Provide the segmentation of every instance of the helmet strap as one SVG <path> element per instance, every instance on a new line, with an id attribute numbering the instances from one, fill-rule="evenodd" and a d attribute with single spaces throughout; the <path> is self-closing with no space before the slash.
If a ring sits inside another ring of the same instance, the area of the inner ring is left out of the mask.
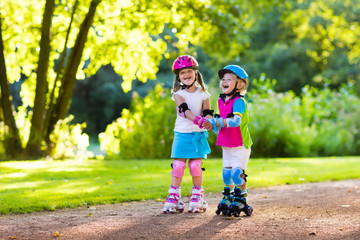
<path id="1" fill-rule="evenodd" d="M 238 83 L 237 81 L 234 88 L 230 93 L 226 94 L 226 96 L 230 96 L 234 95 L 237 91 L 237 87 Z"/>
<path id="2" fill-rule="evenodd" d="M 188 85 L 182 84 L 181 87 L 183 89 L 188 89 L 194 85 L 197 79 L 197 75 L 195 75 L 195 79 L 192 84 Z"/>

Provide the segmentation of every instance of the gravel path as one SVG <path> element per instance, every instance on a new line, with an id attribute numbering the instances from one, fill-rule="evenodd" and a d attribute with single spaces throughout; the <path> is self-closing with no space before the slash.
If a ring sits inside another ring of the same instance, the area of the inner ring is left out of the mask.
<path id="1" fill-rule="evenodd" d="M 221 193 L 207 194 L 206 199 L 210 205 L 207 212 L 198 214 L 192 213 L 162 214 L 163 202 L 148 201 L 96 206 L 88 208 L 66 209 L 53 212 L 46 212 L 18 215 L 12 215 L 0 216 L 0 239 L 103 239 L 248 239 L 322 239 L 360 240 L 360 179 L 342 181 L 280 186 L 250 190 L 248 200 L 255 210 L 251 217 L 246 217 L 243 213 L 238 219 L 215 215 L 216 206 L 222 197 Z"/>

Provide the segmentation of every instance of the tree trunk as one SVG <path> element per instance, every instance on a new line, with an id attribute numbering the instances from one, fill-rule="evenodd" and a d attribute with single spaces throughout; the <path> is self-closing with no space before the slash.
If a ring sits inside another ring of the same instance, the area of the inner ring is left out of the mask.
<path id="1" fill-rule="evenodd" d="M 8 126 L 9 130 L 5 143 L 6 154 L 11 157 L 15 157 L 21 154 L 23 149 L 22 148 L 18 128 L 17 128 L 13 113 L 13 105 L 11 101 L 10 87 L 7 79 L 5 58 L 4 55 L 4 50 L 2 34 L 2 28 L 1 15 L 0 17 L 0 75 L 1 99 L 1 103 L 3 118 L 6 126 Z"/>
<path id="2" fill-rule="evenodd" d="M 55 125 L 58 120 L 63 119 L 67 116 L 71 101 L 76 81 L 76 75 L 81 59 L 87 38 L 88 33 L 93 21 L 96 11 L 96 9 L 101 0 L 92 0 L 89 10 L 83 22 L 80 27 L 78 35 L 74 46 L 71 51 L 70 56 L 64 71 L 63 75 L 62 86 L 61 86 L 58 99 L 54 113 L 51 117 L 51 119 L 47 133 L 48 137 L 53 130 Z"/>
<path id="3" fill-rule="evenodd" d="M 75 13 L 78 5 L 79 0 L 75 0 L 68 29 L 67 32 L 64 44 L 63 49 L 58 65 L 56 69 L 56 76 L 51 92 L 45 120 L 44 121 L 43 137 L 44 137 L 46 142 L 47 148 L 47 153 L 50 153 L 53 147 L 50 140 L 50 132 L 48 135 L 48 131 L 50 124 L 50 122 L 54 113 L 56 101 L 55 96 L 55 91 L 58 87 L 57 86 L 57 82 L 61 79 L 62 79 L 64 67 L 64 62 L 66 58 L 67 49 L 67 45 L 69 38 Z"/>
<path id="4" fill-rule="evenodd" d="M 37 73 L 36 92 L 31 123 L 31 127 L 29 139 L 28 143 L 26 147 L 26 152 L 29 157 L 39 157 L 43 155 L 43 153 L 41 150 L 41 146 L 43 139 L 42 131 L 44 122 L 44 116 L 46 101 L 46 94 L 48 86 L 47 80 L 47 76 L 49 64 L 49 59 L 51 47 L 50 42 L 51 29 L 51 25 L 55 4 L 55 0 L 47 0 L 45 6 L 42 25 L 42 33 L 41 37 L 40 46 L 41 47 L 39 56 Z"/>

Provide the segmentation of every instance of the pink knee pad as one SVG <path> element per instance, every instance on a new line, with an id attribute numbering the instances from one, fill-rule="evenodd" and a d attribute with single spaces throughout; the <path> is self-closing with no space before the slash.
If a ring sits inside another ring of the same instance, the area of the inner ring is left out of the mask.
<path id="1" fill-rule="evenodd" d="M 190 160 L 189 163 L 189 167 L 191 176 L 202 176 L 202 168 L 201 170 L 202 161 L 200 160 Z"/>
<path id="2" fill-rule="evenodd" d="M 182 178 L 184 174 L 184 170 L 186 167 L 186 162 L 181 161 L 177 160 L 174 160 L 173 163 L 172 176 L 180 178 Z"/>

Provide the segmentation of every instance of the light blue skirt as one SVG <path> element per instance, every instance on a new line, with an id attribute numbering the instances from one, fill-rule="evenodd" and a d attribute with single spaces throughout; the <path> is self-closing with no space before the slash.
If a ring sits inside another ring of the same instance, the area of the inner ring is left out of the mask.
<path id="1" fill-rule="evenodd" d="M 198 132 L 186 133 L 174 132 L 174 138 L 172 146 L 171 158 L 182 158 L 186 159 L 199 158 L 207 159 L 207 153 L 208 155 L 211 151 L 207 140 L 208 136 L 208 131 Z"/>

